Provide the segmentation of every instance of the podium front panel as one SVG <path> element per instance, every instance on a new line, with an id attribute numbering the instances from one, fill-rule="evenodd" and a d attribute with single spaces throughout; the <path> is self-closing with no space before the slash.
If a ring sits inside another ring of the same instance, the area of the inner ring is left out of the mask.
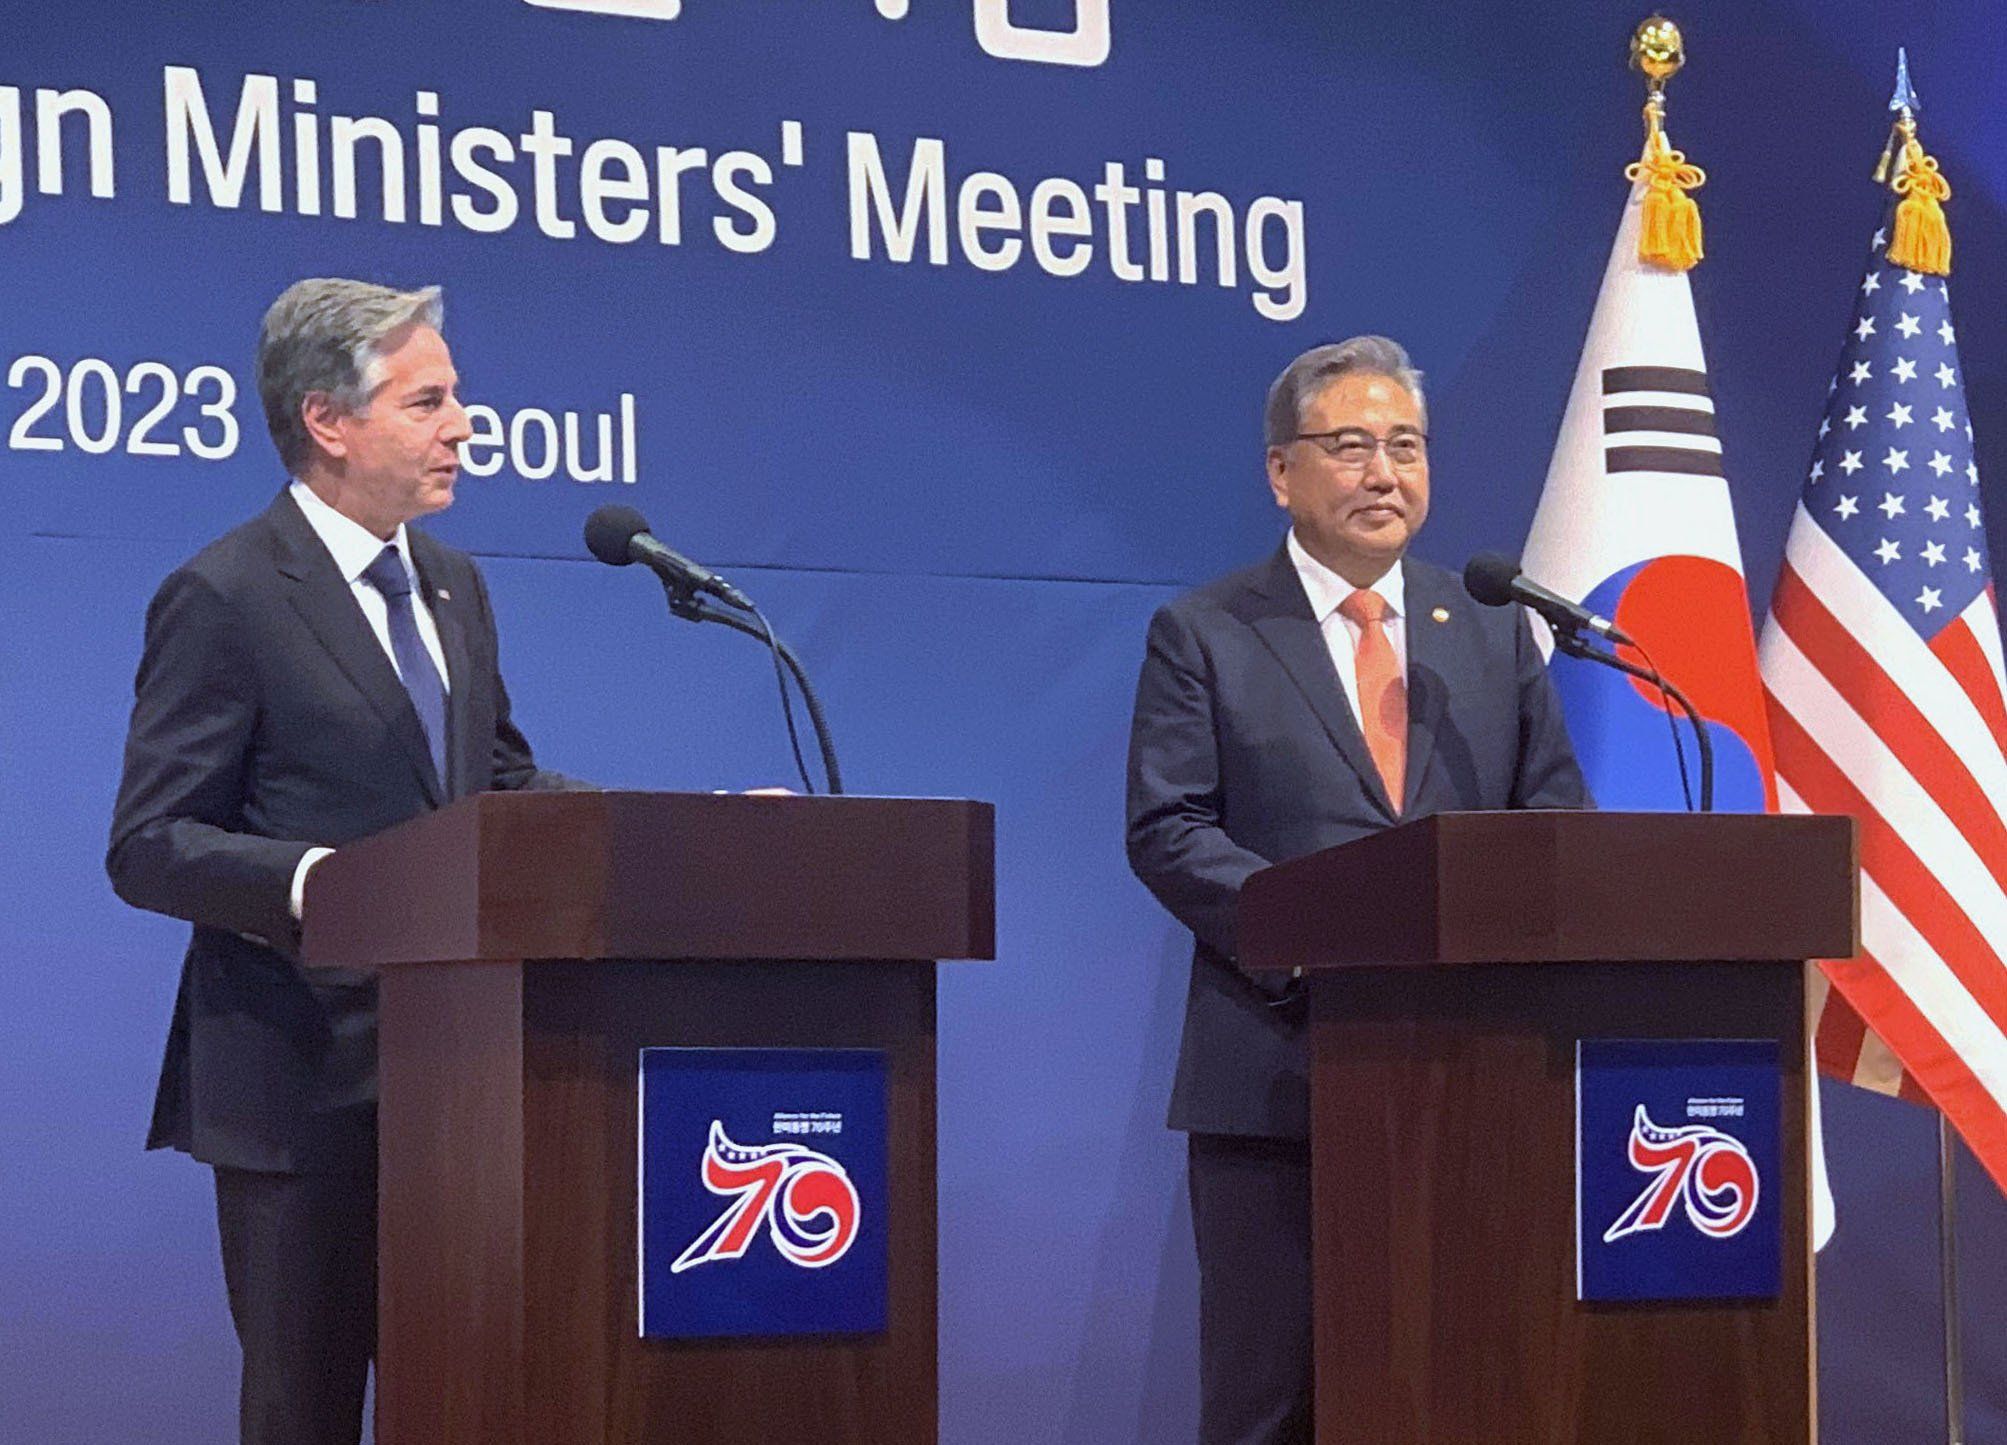
<path id="1" fill-rule="evenodd" d="M 383 975 L 380 1434 L 385 1445 L 641 1445 L 668 1438 L 745 1445 L 795 1438 L 844 1445 L 930 1445 L 937 1437 L 934 965 L 921 963 L 671 961 L 408 964 Z M 637 1141 L 639 1052 L 648 1047 L 867 1049 L 884 1054 L 887 1114 L 887 1327 L 875 1332 L 772 1338 L 642 1339 L 639 1326 Z"/>
<path id="2" fill-rule="evenodd" d="M 1803 965 L 1792 963 L 1711 962 L 1354 968 L 1317 975 L 1311 1007 L 1318 1445 L 1717 1445 L 1811 1445 L 1814 1392 L 1808 1199 Z M 1601 1304 L 1577 1301 L 1575 1052 L 1581 1039 L 1759 1039 L 1774 1042 L 1780 1073 L 1782 1167 L 1769 1185 L 1782 1236 L 1782 1285 L 1773 1299 Z"/>

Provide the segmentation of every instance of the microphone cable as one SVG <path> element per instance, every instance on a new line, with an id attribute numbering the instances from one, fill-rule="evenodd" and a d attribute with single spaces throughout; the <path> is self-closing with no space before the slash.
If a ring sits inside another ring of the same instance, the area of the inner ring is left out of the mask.
<path id="1" fill-rule="evenodd" d="M 764 643 L 773 659 L 792 758 L 807 796 L 817 792 L 803 753 L 788 683 L 790 673 L 799 690 L 818 741 L 828 793 L 838 796 L 845 791 L 822 705 L 797 656 L 778 636 L 762 611 L 726 580 L 668 548 L 654 537 L 644 516 L 632 507 L 608 505 L 599 507 L 585 520 L 584 539 L 588 550 L 600 563 L 623 567 L 642 560 L 663 587 L 671 614 L 688 621 L 720 623 Z M 758 626 L 738 615 L 707 604 L 703 593 L 716 594 L 730 607 L 751 614 Z M 639 556 L 636 549 L 647 544 Z"/>
<path id="2" fill-rule="evenodd" d="M 794 715 L 786 668 L 782 660 L 779 643 L 768 619 L 756 604 L 749 609 L 757 622 L 770 652 L 778 684 L 787 734 L 794 763 L 807 795 L 816 795 L 816 790 L 803 755 Z M 832 780 L 831 792 L 840 792 L 840 780 Z"/>
<path id="3" fill-rule="evenodd" d="M 1671 736 L 1686 810 L 1690 813 L 1696 811 L 1683 745 L 1674 713 L 1674 703 L 1663 675 L 1648 651 L 1641 642 L 1634 641 L 1632 645 L 1636 647 L 1651 675 L 1650 680 L 1668 705 L 1663 709 Z M 1691 719 L 1696 729 L 1704 725 L 1704 719 Z"/>

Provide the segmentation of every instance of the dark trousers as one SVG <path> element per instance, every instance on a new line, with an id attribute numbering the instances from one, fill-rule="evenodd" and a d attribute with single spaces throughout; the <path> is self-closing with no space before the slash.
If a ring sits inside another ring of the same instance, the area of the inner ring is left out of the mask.
<path id="1" fill-rule="evenodd" d="M 376 1173 L 284 1174 L 220 1168 L 215 1169 L 220 1242 L 229 1304 L 244 1358 L 240 1394 L 241 1445 L 356 1445 L 360 1438 L 366 1381 L 376 1338 Z"/>
<path id="2" fill-rule="evenodd" d="M 1201 1445 L 1309 1445 L 1312 1439 L 1312 1313 L 1309 1150 L 1306 1142 L 1193 1133 L 1189 1137 L 1189 1188 L 1199 1270 L 1200 1324 Z"/>

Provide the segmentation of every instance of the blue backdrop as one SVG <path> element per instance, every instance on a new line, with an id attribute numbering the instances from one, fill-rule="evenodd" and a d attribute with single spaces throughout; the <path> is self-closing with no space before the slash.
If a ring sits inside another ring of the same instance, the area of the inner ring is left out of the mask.
<path id="1" fill-rule="evenodd" d="M 768 664 L 746 641 L 671 624 L 647 581 L 587 562 L 577 527 L 592 506 L 618 499 L 755 592 L 822 685 L 854 790 L 994 798 L 999 814 L 999 961 L 945 971 L 940 1020 L 943 1438 L 959 1444 L 1187 1439 L 1193 1414 L 1194 1290 L 1179 1141 L 1161 1128 L 1188 943 L 1127 874 L 1120 841 L 1122 747 L 1145 619 L 1174 590 L 1262 555 L 1280 534 L 1260 473 L 1258 415 L 1265 383 L 1301 348 L 1365 329 L 1399 335 L 1430 374 L 1437 508 L 1420 550 L 1447 564 L 1524 537 L 1639 138 L 1640 87 L 1621 62 L 1638 7 L 1580 0 L 1508 11 L 1432 0 L 1148 0 L 689 0 L 675 19 L 610 18 L 508 0 L 305 0 L 237 7 L 8 0 L 0 24 L 0 747 L 0 1211 L 10 1247 L 0 1298 L 0 1434 L 35 1442 L 211 1441 L 227 1432 L 235 1372 L 204 1170 L 139 1151 L 184 930 L 116 903 L 99 870 L 145 600 L 178 560 L 264 503 L 281 482 L 248 387 L 257 317 L 291 279 L 329 273 L 447 286 L 449 338 L 493 436 L 437 532 L 485 559 L 518 712 L 548 763 L 614 785 L 711 789 L 787 780 Z M 1880 200 L 1865 174 L 1881 144 L 1895 46 L 1909 45 L 1929 140 L 1953 182 L 1960 340 L 1984 476 L 2007 476 L 2007 152 L 1995 99 L 2007 41 L 1995 0 L 1695 0 L 1679 9 L 1694 59 L 1672 89 L 1672 136 L 1704 167 L 1709 259 L 1694 277 L 1753 594 L 1765 601 Z M 1821 1271 L 1825 1440 L 1927 1439 L 1938 1371 L 1930 1118 L 1841 1089 L 1829 1095 L 1840 1234 Z M 2007 1294 L 2007 1210 L 1974 1170 L 1967 1208 L 1974 1439 L 2007 1442 L 2007 1385 L 1995 1322 Z M 1113 43 L 1099 66 L 989 54 L 978 19 L 1056 30 L 1108 8 Z"/>

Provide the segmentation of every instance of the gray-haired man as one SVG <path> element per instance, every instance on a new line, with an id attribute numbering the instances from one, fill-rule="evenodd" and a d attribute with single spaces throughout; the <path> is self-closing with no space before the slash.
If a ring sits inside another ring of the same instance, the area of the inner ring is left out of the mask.
<path id="1" fill-rule="evenodd" d="M 1133 869 L 1196 941 L 1170 1125 L 1189 1134 L 1189 1187 L 1200 1274 L 1201 1438 L 1208 1445 L 1280 1445 L 1312 1439 L 1310 1201 L 1303 1004 L 1298 986 L 1241 972 L 1235 958 L 1235 905 L 1251 872 L 1420 816 L 1455 809 L 1585 806 L 1587 797 L 1541 657 L 1519 612 L 1476 608 L 1452 575 L 1405 555 L 1430 508 L 1430 469 L 1420 377 L 1396 343 L 1372 335 L 1309 351 L 1289 365 L 1270 389 L 1264 440 L 1267 481 L 1291 531 L 1270 559 L 1167 603 L 1153 618 L 1136 701 L 1129 762 L 1128 847 Z M 1362 915 L 1382 900 L 1356 899 Z"/>
<path id="2" fill-rule="evenodd" d="M 473 561 L 405 525 L 452 503 L 459 443 L 469 435 L 435 289 L 406 293 L 351 280 L 313 279 L 293 285 L 267 312 L 258 353 L 258 383 L 270 430 L 292 480 L 264 513 L 222 537 L 166 578 L 151 604 L 106 867 L 126 902 L 192 922 L 148 1144 L 179 1149 L 214 1167 L 222 1257 L 232 1316 L 243 1351 L 241 1440 L 265 1445 L 355 1445 L 375 1330 L 376 990 L 368 977 L 304 973 L 297 949 L 306 874 L 329 851 L 473 791 L 561 785 L 538 769 L 510 717 L 487 592 Z"/>

